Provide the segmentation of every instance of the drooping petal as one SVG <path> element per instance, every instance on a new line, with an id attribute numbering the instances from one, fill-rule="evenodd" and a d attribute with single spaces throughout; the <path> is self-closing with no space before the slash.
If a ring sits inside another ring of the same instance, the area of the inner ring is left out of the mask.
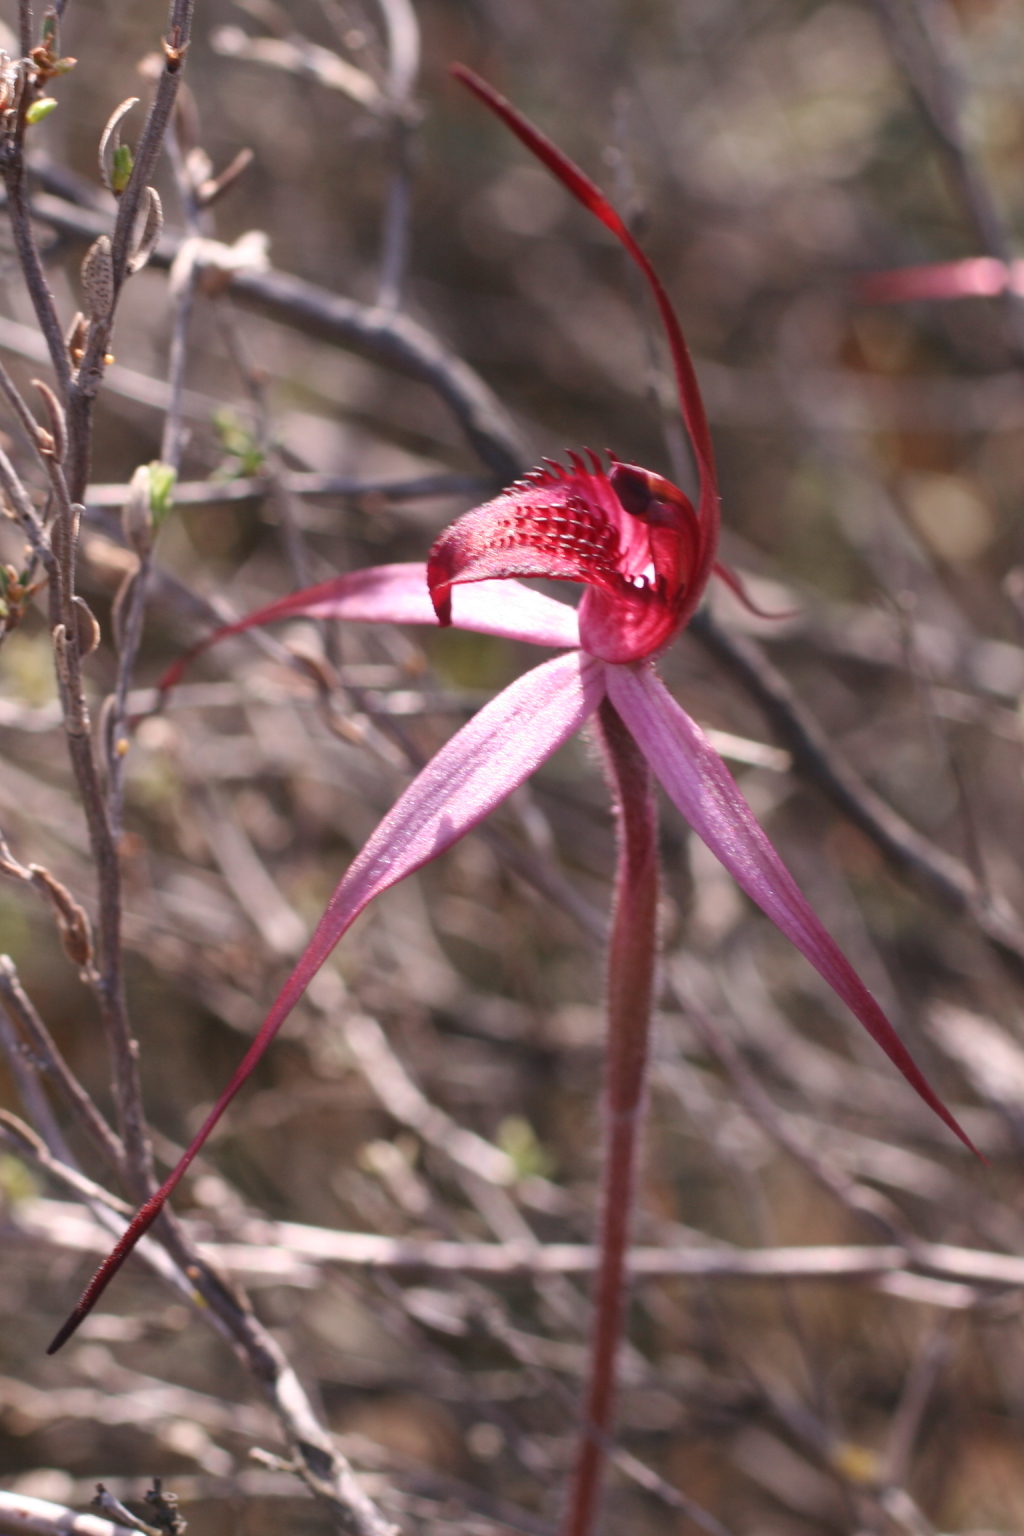
<path id="1" fill-rule="evenodd" d="M 570 453 L 570 469 L 552 461 L 521 479 L 493 500 L 465 514 L 439 536 L 428 557 L 427 582 L 441 623 L 449 622 L 453 594 L 463 584 L 520 575 L 543 576 L 587 584 L 579 614 L 581 644 L 591 653 L 611 662 L 631 661 L 661 648 L 678 632 L 701 559 L 701 528 L 691 503 L 675 486 L 648 472 L 613 460 L 610 475 L 595 454 Z"/>
<path id="2" fill-rule="evenodd" d="M 308 946 L 275 1001 L 241 1063 L 173 1172 L 133 1221 L 114 1250 L 94 1276 L 73 1313 L 50 1346 L 51 1354 L 73 1333 L 129 1253 L 154 1220 L 213 1129 L 338 941 L 372 899 L 442 853 L 494 809 L 595 713 L 604 695 L 604 665 L 578 651 L 546 662 L 517 680 L 476 714 L 428 763 L 373 833 L 340 882 Z"/>
<path id="3" fill-rule="evenodd" d="M 689 823 L 744 890 L 806 957 L 860 1021 L 924 1101 L 972 1151 L 972 1143 L 926 1081 L 883 1012 L 814 913 L 756 819 L 725 766 L 704 735 L 649 668 L 607 668 L 607 695 L 638 741 L 656 776 Z"/>
<path id="4" fill-rule="evenodd" d="M 222 639 L 281 620 L 302 617 L 376 623 L 390 622 L 436 626 L 439 622 L 428 592 L 425 566 L 421 562 L 368 568 L 343 575 L 278 599 L 211 633 L 171 666 L 159 682 L 163 692 L 176 685 L 193 659 Z M 576 611 L 566 604 L 513 582 L 488 581 L 460 590 L 454 604 L 451 621 L 455 627 L 556 648 L 579 646 L 579 629 Z"/>

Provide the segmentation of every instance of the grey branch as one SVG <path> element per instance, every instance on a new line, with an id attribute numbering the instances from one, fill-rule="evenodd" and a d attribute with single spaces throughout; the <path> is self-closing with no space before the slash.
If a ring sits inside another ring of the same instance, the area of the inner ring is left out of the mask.
<path id="1" fill-rule="evenodd" d="M 983 935 L 1002 953 L 1024 964 L 1024 928 L 1010 908 L 986 895 L 965 863 L 929 841 L 869 787 L 831 744 L 809 710 L 800 701 L 789 684 L 754 641 L 726 630 L 704 609 L 692 621 L 690 630 L 758 703 L 793 757 L 795 769 L 818 788 L 869 837 L 901 874 L 912 878 L 954 911 L 969 916 Z"/>
<path id="2" fill-rule="evenodd" d="M 313 81 L 326 88 L 339 91 L 375 115 L 387 115 L 390 109 L 388 100 L 371 77 L 330 50 L 299 37 L 291 38 L 252 37 L 236 26 L 222 26 L 213 31 L 210 41 L 215 51 L 223 56 L 266 66 Z"/>
<path id="3" fill-rule="evenodd" d="M 361 498 L 377 497 L 396 502 L 442 497 L 484 497 L 491 483 L 474 474 L 440 473 L 403 479 L 362 479 L 338 474 L 284 471 L 277 478 L 278 485 L 290 496 L 308 497 L 323 496 Z M 174 500 L 175 506 L 216 504 L 266 497 L 273 486 L 268 475 L 220 480 L 184 481 L 175 484 Z M 129 484 L 92 484 L 87 491 L 86 504 L 91 507 L 117 508 L 123 505 L 129 493 Z M 0 331 L 0 347 L 4 339 Z"/>
<path id="4" fill-rule="evenodd" d="M 79 1122 L 109 1165 L 123 1176 L 125 1172 L 125 1154 L 123 1145 L 72 1071 L 46 1026 L 22 986 L 14 962 L 7 956 L 0 956 L 0 993 L 5 1007 L 19 1027 L 22 1035 L 74 1118 Z"/>
<path id="5" fill-rule="evenodd" d="M 984 254 L 1009 264 L 1012 254 L 1008 231 L 980 157 L 973 152 L 965 126 L 965 92 L 954 50 L 958 18 L 948 0 L 873 0 L 894 56 L 902 69 L 920 109 L 941 150 L 953 184 Z M 1019 296 L 1009 288 L 1003 297 L 1011 346 L 1018 361 L 1024 360 L 1024 307 Z"/>
<path id="6" fill-rule="evenodd" d="M 93 1514 L 78 1512 L 52 1502 L 0 1489 L 0 1530 L 15 1536 L 22 1532 L 27 1536 L 135 1536 L 130 1528 Z"/>
<path id="7" fill-rule="evenodd" d="M 873 1281 L 907 1299 L 959 1308 L 973 1305 L 977 1299 L 970 1287 L 987 1287 L 996 1291 L 1024 1289 L 1024 1257 L 939 1243 L 912 1241 L 904 1244 L 791 1246 L 745 1249 L 709 1240 L 706 1246 L 635 1246 L 629 1253 L 629 1272 L 637 1280 L 668 1278 L 765 1282 L 788 1281 Z M 592 1274 L 599 1258 L 593 1244 L 461 1241 L 398 1237 L 315 1227 L 248 1217 L 237 1225 L 237 1242 L 199 1244 L 199 1252 L 229 1273 L 303 1285 L 313 1283 L 308 1267 L 325 1264 L 384 1271 L 431 1271 L 495 1277 Z M 53 1246 L 94 1253 L 107 1252 L 110 1235 L 74 1204 L 40 1198 L 22 1202 L 10 1216 L 11 1229 Z M 884 1283 L 895 1279 L 945 1282 L 943 1287 L 912 1288 Z"/>
<path id="8" fill-rule="evenodd" d="M 525 447 L 503 407 L 475 371 L 423 325 L 412 318 L 337 295 L 298 278 L 273 270 L 263 272 L 239 271 L 229 274 L 226 288 L 236 299 L 317 336 L 419 379 L 431 386 L 451 409 L 480 459 L 503 485 L 516 478 L 526 464 Z M 78 207 L 64 198 L 44 193 L 33 198 L 32 213 L 60 231 L 88 242 L 111 230 L 110 216 L 94 209 Z M 182 238 L 166 233 L 152 256 L 152 265 L 169 268 L 180 247 Z"/>

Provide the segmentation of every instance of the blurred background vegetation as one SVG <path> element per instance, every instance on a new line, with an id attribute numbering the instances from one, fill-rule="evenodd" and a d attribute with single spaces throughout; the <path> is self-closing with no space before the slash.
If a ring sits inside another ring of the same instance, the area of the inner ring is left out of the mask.
<path id="1" fill-rule="evenodd" d="M 620 251 L 445 74 L 456 57 L 480 70 L 613 193 L 667 282 L 697 359 L 721 464 L 726 556 L 780 622 L 757 621 L 714 593 L 720 627 L 759 644 L 860 776 L 936 847 L 961 861 L 990 909 L 1024 912 L 1024 554 L 1024 344 L 1014 299 L 872 307 L 858 298 L 858 277 L 887 267 L 1009 253 L 1024 216 L 1024 6 L 1019 1 L 595 0 L 415 0 L 423 62 L 401 122 L 331 85 L 331 54 L 382 87 L 388 59 L 381 14 L 369 0 L 205 0 L 188 57 L 189 132 L 218 172 L 244 147 L 255 157 L 212 212 L 219 241 L 264 230 L 272 267 L 371 306 L 379 295 L 385 214 L 403 156 L 411 195 L 402 309 L 478 372 L 508 413 L 523 465 L 585 443 L 684 479 L 689 473 L 658 335 Z M 685 635 L 661 666 L 681 702 L 731 751 L 736 776 L 813 902 L 992 1164 L 977 1167 L 913 1098 L 816 979 L 669 810 L 665 818 L 664 973 L 639 1241 L 668 1246 L 874 1244 L 886 1230 L 1003 1254 L 1023 1251 L 1024 1057 L 1020 955 L 913 878 L 802 773 L 739 673 Z M 592 1228 L 603 976 L 595 922 L 607 905 L 613 848 L 605 791 L 586 743 L 572 743 L 497 820 L 498 843 L 477 835 L 378 903 L 339 947 L 335 969 L 291 1020 L 179 1202 L 212 1241 L 233 1243 L 253 1214 L 350 1231 L 495 1240 L 586 1241 Z M 130 748 L 126 860 L 131 1002 L 159 1157 L 173 1157 L 223 1084 L 343 869 L 422 756 L 531 659 L 527 649 L 472 635 L 298 626 L 279 636 L 292 653 L 237 639 L 199 665 L 166 714 L 140 719 Z M 1024 1349 L 1018 1288 L 945 1276 L 849 1282 L 645 1281 L 637 1290 L 622 1398 L 622 1444 L 663 1481 L 615 1469 L 606 1532 L 697 1531 L 675 1488 L 737 1533 L 1024 1531 Z M 213 619 L 189 595 L 247 608 L 341 569 L 423 557 L 436 533 L 495 483 L 436 387 L 204 283 L 188 333 L 186 482 L 271 474 L 266 494 L 179 506 L 164 526 L 137 683 L 141 690 Z M 237 1273 L 374 1490 L 410 1531 L 553 1530 L 569 1463 L 585 1330 L 585 1285 L 323 1265 L 249 1240 Z M 327 1518 L 287 1474 L 247 1459 L 252 1445 L 280 1451 L 273 1423 L 227 1347 L 139 1265 L 126 1273 L 66 1355 L 46 1363 L 41 1352 L 89 1269 L 67 1194 L 11 1153 L 1 1160 L 0 1486 L 85 1505 L 97 1478 L 130 1499 L 157 1473 L 181 1494 L 193 1532 L 327 1529 Z M 49 641 L 40 609 L 0 647 L 0 827 L 23 860 L 40 859 L 89 904 L 93 878 L 55 716 Z M 139 69 L 166 24 L 161 4 L 70 0 L 61 45 L 79 61 L 33 140 L 46 187 L 103 207 L 95 146 L 116 103 L 148 89 Z M 87 1087 L 108 1107 L 107 1061 L 97 1022 L 41 903 L 0 886 L 0 945 Z M 111 488 L 160 454 L 162 396 L 114 376 L 99 409 L 93 482 Z M 83 535 L 82 582 L 105 636 L 88 669 L 98 705 L 114 678 L 110 606 L 132 558 L 119 541 L 115 492 L 98 490 Z M 165 380 L 171 315 L 166 271 L 151 267 L 130 282 L 114 336 L 118 367 Z M 281 478 L 311 470 L 373 484 L 442 474 L 473 477 L 462 494 L 296 496 Z M 403 1069 L 434 1105 L 501 1151 L 495 1184 L 401 1099 Z M 83 242 L 39 220 L 61 315 L 76 311 Z M 2 316 L 34 324 L 10 245 L 0 258 Z M 310 671 L 330 664 L 346 706 L 326 718 Z M 158 181 L 171 230 L 184 225 L 165 158 Z M 24 1113 L 15 1081 L 0 1070 L 2 1102 Z M 271 63 L 250 40 L 284 44 Z M 9 421 L 10 451 L 34 473 Z M 102 1172 L 68 1128 L 86 1171 Z M 39 369 L 10 351 L 20 380 Z"/>

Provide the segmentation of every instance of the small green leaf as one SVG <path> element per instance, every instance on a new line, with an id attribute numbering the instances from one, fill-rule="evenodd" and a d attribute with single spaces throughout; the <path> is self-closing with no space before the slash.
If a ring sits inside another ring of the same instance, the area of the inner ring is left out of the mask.
<path id="1" fill-rule="evenodd" d="M 540 1143 L 531 1125 L 522 1117 L 513 1116 L 504 1119 L 499 1127 L 496 1139 L 498 1146 L 513 1160 L 519 1179 L 535 1176 L 545 1177 L 553 1172 L 553 1160 Z"/>
<path id="2" fill-rule="evenodd" d="M 0 1193 L 13 1205 L 17 1205 L 38 1195 L 40 1187 L 30 1170 L 21 1159 L 9 1154 L 2 1154 L 0 1158 Z"/>
<path id="3" fill-rule="evenodd" d="M 55 110 L 58 104 L 57 99 L 52 97 L 42 97 L 30 104 L 26 111 L 25 120 L 29 126 L 34 126 L 43 120 Z"/>
<path id="4" fill-rule="evenodd" d="M 123 192 L 129 181 L 134 162 L 132 151 L 128 145 L 119 144 L 113 152 L 111 174 L 111 185 L 115 195 Z"/>
<path id="5" fill-rule="evenodd" d="M 149 504 L 153 519 L 154 527 L 159 527 L 173 508 L 173 492 L 178 472 L 171 466 L 159 461 L 152 461 L 149 465 Z"/>
<path id="6" fill-rule="evenodd" d="M 263 471 L 266 457 L 264 448 L 248 425 L 230 408 L 224 408 L 215 414 L 213 424 L 223 447 L 230 458 L 220 466 L 219 473 L 224 478 L 245 478 L 256 477 Z"/>

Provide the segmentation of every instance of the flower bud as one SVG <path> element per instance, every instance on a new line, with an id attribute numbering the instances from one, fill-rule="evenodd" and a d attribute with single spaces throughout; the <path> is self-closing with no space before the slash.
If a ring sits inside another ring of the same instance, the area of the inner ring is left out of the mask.
<path id="1" fill-rule="evenodd" d="M 131 174 L 133 159 L 130 149 L 120 143 L 120 126 L 124 117 L 138 102 L 138 97 L 129 97 L 120 103 L 108 120 L 100 140 L 98 154 L 100 171 L 105 185 L 118 196 L 123 191 Z"/>
<path id="2" fill-rule="evenodd" d="M 113 150 L 111 170 L 111 190 L 117 195 L 124 191 L 130 178 L 134 162 L 132 150 L 127 144 L 120 144 Z"/>
<path id="3" fill-rule="evenodd" d="M 41 97 L 30 104 L 25 113 L 25 123 L 32 127 L 42 121 L 56 109 L 58 102 L 56 98 L 50 97 Z"/>
<path id="4" fill-rule="evenodd" d="M 83 306 L 90 319 L 101 320 L 111 313 L 114 296 L 114 283 L 111 242 L 108 236 L 102 235 L 90 247 L 82 263 L 81 276 L 83 291 Z"/>

